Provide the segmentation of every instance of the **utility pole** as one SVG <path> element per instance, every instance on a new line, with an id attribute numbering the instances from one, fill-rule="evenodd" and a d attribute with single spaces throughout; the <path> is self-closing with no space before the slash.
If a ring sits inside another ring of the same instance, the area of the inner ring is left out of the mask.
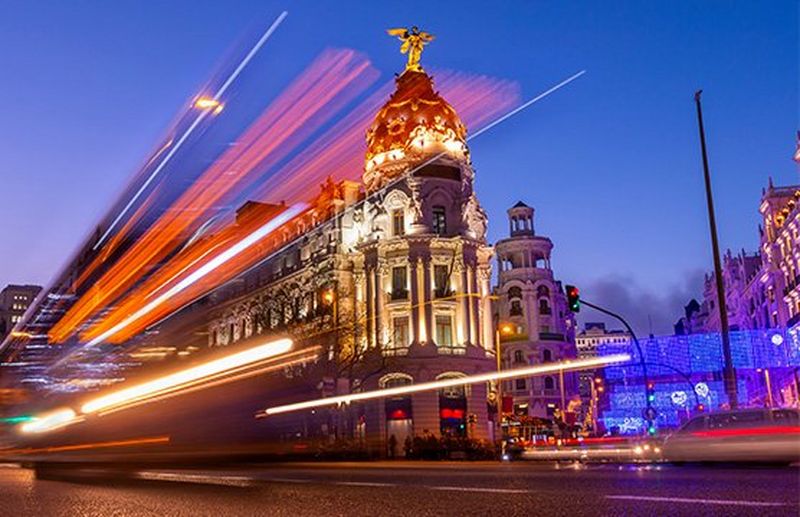
<path id="1" fill-rule="evenodd" d="M 735 371 L 733 366 L 730 342 L 728 318 L 726 303 L 724 282 L 722 273 L 717 232 L 706 146 L 701 103 L 702 90 L 698 90 L 695 94 L 695 98 L 703 163 L 705 187 L 713 256 L 720 322 L 724 364 L 723 375 L 726 392 L 728 396 L 730 407 L 734 409 L 738 408 L 738 401 Z"/>

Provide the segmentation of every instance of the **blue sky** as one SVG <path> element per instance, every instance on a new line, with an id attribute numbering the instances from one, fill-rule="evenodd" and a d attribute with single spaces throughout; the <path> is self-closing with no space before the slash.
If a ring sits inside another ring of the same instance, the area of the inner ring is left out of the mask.
<path id="1" fill-rule="evenodd" d="M 536 230 L 555 241 L 553 264 L 559 279 L 581 286 L 583 295 L 630 314 L 637 327 L 645 331 L 650 313 L 656 332 L 666 332 L 687 298 L 700 292 L 701 273 L 711 267 L 693 92 L 702 87 L 721 244 L 736 250 L 757 247 L 758 197 L 770 174 L 777 184 L 798 183 L 797 169 L 791 159 L 798 122 L 798 5 L 795 1 L 751 2 L 719 1 L 609 2 L 366 2 L 174 1 L 4 2 L 0 28 L 0 98 L 4 102 L 0 123 L 0 283 L 46 283 L 105 212 L 178 111 L 233 50 L 246 43 L 285 8 L 290 15 L 264 50 L 277 74 L 294 72 L 325 47 L 350 47 L 367 53 L 386 78 L 403 66 L 396 42 L 384 34 L 386 28 L 416 24 L 438 36 L 423 55 L 424 64 L 517 80 L 526 99 L 579 70 L 588 70 L 580 80 L 471 143 L 479 196 L 489 214 L 492 241 L 506 235 L 505 209 L 521 198 L 536 208 Z"/>

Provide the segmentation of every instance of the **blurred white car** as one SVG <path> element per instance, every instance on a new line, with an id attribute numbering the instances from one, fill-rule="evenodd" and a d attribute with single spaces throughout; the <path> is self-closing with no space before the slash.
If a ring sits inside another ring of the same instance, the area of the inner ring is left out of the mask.
<path id="1" fill-rule="evenodd" d="M 701 415 L 692 419 L 665 440 L 662 448 L 665 460 L 677 463 L 684 462 L 764 462 L 785 463 L 800 462 L 800 411 L 793 409 L 740 409 Z"/>

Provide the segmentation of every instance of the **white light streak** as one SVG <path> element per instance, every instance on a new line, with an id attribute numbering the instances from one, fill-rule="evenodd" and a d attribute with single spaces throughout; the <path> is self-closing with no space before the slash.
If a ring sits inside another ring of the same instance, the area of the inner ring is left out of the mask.
<path id="1" fill-rule="evenodd" d="M 496 380 L 506 380 L 544 374 L 554 372 L 586 369 L 615 363 L 626 362 L 632 358 L 629 354 L 617 354 L 607 356 L 548 364 L 488 373 L 416 384 L 320 399 L 267 408 L 255 416 L 262 417 L 318 407 L 350 403 L 364 400 L 394 396 L 464 385 L 481 383 Z"/>
<path id="2" fill-rule="evenodd" d="M 206 117 L 210 112 L 204 109 L 170 150 L 169 152 L 140 187 L 93 247 L 93 250 L 97 250 L 107 238 L 115 227 L 153 180 L 166 165 L 186 140 L 196 128 Z M 208 102 L 215 102 L 219 105 L 220 98 L 273 33 L 289 13 L 284 10 L 271 25 L 218 90 Z"/>
<path id="3" fill-rule="evenodd" d="M 54 430 L 71 424 L 79 420 L 75 411 L 69 408 L 63 408 L 47 413 L 35 418 L 33 421 L 25 423 L 20 426 L 20 431 L 25 434 L 36 433 L 40 433 Z"/>
<path id="4" fill-rule="evenodd" d="M 126 319 L 100 335 L 89 341 L 85 346 L 92 346 L 97 345 L 155 309 L 173 296 L 179 293 L 227 262 L 302 212 L 307 207 L 302 202 L 288 208 L 283 212 L 197 269 L 170 289 L 136 311 Z"/>
<path id="5" fill-rule="evenodd" d="M 273 341 L 218 359 L 141 384 L 133 386 L 96 398 L 85 403 L 81 408 L 82 413 L 89 414 L 104 410 L 145 397 L 158 395 L 166 390 L 172 389 L 251 364 L 289 351 L 294 346 L 290 338 Z"/>

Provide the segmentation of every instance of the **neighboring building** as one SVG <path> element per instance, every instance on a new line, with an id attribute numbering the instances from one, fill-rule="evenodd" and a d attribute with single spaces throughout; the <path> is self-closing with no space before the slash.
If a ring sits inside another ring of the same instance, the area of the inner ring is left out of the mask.
<path id="1" fill-rule="evenodd" d="M 0 293 L 0 341 L 7 335 L 22 318 L 25 312 L 35 299 L 42 287 L 34 285 L 19 285 L 9 284 Z"/>
<path id="2" fill-rule="evenodd" d="M 586 322 L 583 330 L 575 336 L 575 340 L 578 357 L 583 358 L 597 357 L 599 354 L 599 347 L 604 346 L 604 350 L 608 350 L 613 347 L 618 347 L 621 353 L 630 352 L 631 337 L 628 332 L 621 330 L 607 330 L 604 323 L 592 322 Z"/>
<path id="3" fill-rule="evenodd" d="M 291 334 L 298 349 L 322 344 L 325 354 L 319 363 L 288 376 L 297 381 L 307 377 L 308 397 L 390 387 L 486 372 L 495 368 L 492 315 L 489 295 L 492 248 L 485 242 L 487 219 L 473 190 L 474 173 L 466 143 L 466 130 L 453 108 L 434 90 L 432 78 L 420 69 L 407 69 L 396 78 L 396 89 L 368 129 L 363 183 L 328 181 L 314 202 L 309 221 L 299 220 L 286 231 L 284 248 L 231 286 L 227 294 L 214 293 L 208 332 L 208 347 L 224 346 L 261 335 Z M 392 435 L 401 448 L 407 436 L 427 434 L 489 438 L 492 427 L 487 410 L 487 385 L 473 385 L 349 406 L 348 422 L 331 423 L 333 417 L 293 416 L 284 420 L 273 419 L 274 427 L 283 426 L 280 436 L 362 438 L 370 445 L 383 448 Z M 281 213 L 283 206 L 248 203 L 238 213 L 241 218 L 249 213 Z M 553 324 L 542 331 L 564 332 Z"/>
<path id="4" fill-rule="evenodd" d="M 519 201 L 515 206 L 508 210 L 510 237 L 498 241 L 495 248 L 499 267 L 498 284 L 494 290 L 498 300 L 495 320 L 499 333 L 502 350 L 503 368 L 509 368 L 559 361 L 576 357 L 574 334 L 574 318 L 568 307 L 561 283 L 554 278 L 550 260 L 553 243 L 549 238 L 535 234 L 534 226 L 534 209 Z M 512 412 L 518 416 L 552 417 L 556 409 L 567 410 L 567 403 L 578 392 L 574 374 L 568 374 L 559 379 L 558 374 L 504 382 L 502 389 L 504 398 L 513 397 Z"/>

